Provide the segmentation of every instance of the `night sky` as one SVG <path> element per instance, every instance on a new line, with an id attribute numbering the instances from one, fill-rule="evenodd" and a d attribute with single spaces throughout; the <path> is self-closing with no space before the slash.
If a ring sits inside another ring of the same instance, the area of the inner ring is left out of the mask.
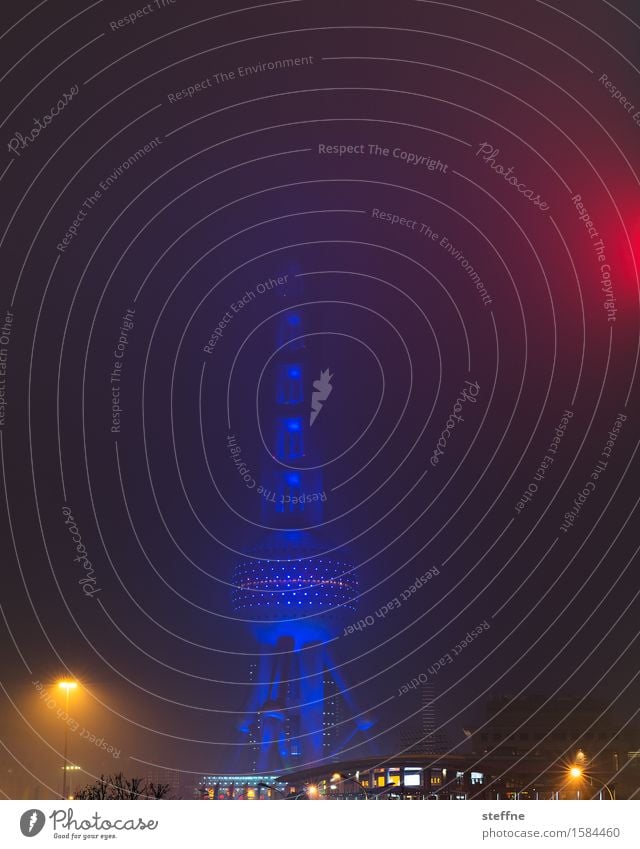
<path id="1" fill-rule="evenodd" d="M 407 688 L 483 623 L 487 625 L 433 674 L 436 716 L 453 751 L 466 751 L 465 730 L 480 724 L 489 694 L 590 695 L 611 705 L 615 728 L 638 722 L 638 430 L 640 18 L 632 0 L 594 0 L 371 3 L 297 0 L 240 7 L 214 0 L 28 2 L 5 8 L 0 36 L 3 152 L 0 156 L 0 404 L 2 584 L 1 794 L 8 796 L 58 793 L 64 724 L 42 696 L 43 688 L 60 704 L 55 681 L 69 675 L 82 683 L 72 697 L 70 755 L 90 779 L 101 772 L 144 774 L 154 766 L 180 770 L 194 783 L 204 772 L 245 770 L 248 752 L 235 728 L 249 697 L 249 669 L 258 649 L 251 626 L 232 608 L 233 571 L 271 527 L 261 495 L 246 485 L 230 458 L 226 438 L 233 433 L 255 481 L 269 478 L 277 312 L 297 303 L 316 373 L 304 385 L 307 410 L 320 368 L 331 370 L 332 389 L 309 436 L 301 466 L 315 465 L 326 499 L 320 519 L 308 510 L 309 526 L 333 555 L 351 563 L 359 585 L 357 608 L 331 642 L 331 655 L 358 711 L 374 725 L 346 753 L 393 754 L 420 707 L 418 688 Z M 413 592 L 407 589 L 430 570 L 432 576 Z"/>

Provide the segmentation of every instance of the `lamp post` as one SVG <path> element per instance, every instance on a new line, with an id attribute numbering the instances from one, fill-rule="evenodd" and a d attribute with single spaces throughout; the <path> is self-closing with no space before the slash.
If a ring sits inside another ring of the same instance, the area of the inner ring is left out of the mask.
<path id="1" fill-rule="evenodd" d="M 63 773 L 62 796 L 63 800 L 67 798 L 67 784 L 68 762 L 67 756 L 68 752 L 69 710 L 70 692 L 78 686 L 76 681 L 68 680 L 63 680 L 58 683 L 58 687 L 65 691 L 65 712 L 66 716 L 65 723 L 64 746 L 63 761 Z"/>
<path id="2" fill-rule="evenodd" d="M 403 785 L 397 785 L 393 783 L 387 783 L 381 790 L 375 794 L 376 798 L 379 798 L 393 789 L 401 787 Z"/>
<path id="3" fill-rule="evenodd" d="M 611 789 L 607 783 L 601 782 L 602 786 L 608 793 L 611 800 L 615 800 L 615 794 Z"/>
<path id="4" fill-rule="evenodd" d="M 569 769 L 569 777 L 574 780 L 588 779 L 591 784 L 594 780 L 592 775 L 588 775 L 581 766 L 574 764 Z M 608 784 L 598 780 L 601 787 L 607 791 L 611 800 L 615 800 L 615 796 Z"/>
<path id="5" fill-rule="evenodd" d="M 260 782 L 256 784 L 259 790 L 262 788 L 268 789 L 278 794 L 282 799 L 286 798 L 285 794 L 278 788 L 265 782 Z"/>
<path id="6" fill-rule="evenodd" d="M 283 791 L 276 787 L 265 782 L 260 782 L 256 785 L 258 789 L 265 788 L 277 793 L 279 797 L 285 800 L 295 800 L 299 799 L 303 796 L 305 796 L 309 799 L 317 798 L 318 794 L 318 789 L 316 785 L 307 785 L 305 789 L 294 795 L 286 795 Z"/>
<path id="7" fill-rule="evenodd" d="M 312 785 L 306 785 L 305 789 L 293 795 L 286 796 L 285 798 L 291 800 L 297 800 L 304 797 L 308 800 L 314 799 L 318 799 L 318 786 L 310 784 Z"/>
<path id="8" fill-rule="evenodd" d="M 351 781 L 358 785 L 364 792 L 365 800 L 368 800 L 370 797 L 368 790 L 364 786 L 355 776 L 351 775 L 345 776 L 337 772 L 332 775 L 331 780 L 337 783 L 343 783 L 347 781 Z"/>

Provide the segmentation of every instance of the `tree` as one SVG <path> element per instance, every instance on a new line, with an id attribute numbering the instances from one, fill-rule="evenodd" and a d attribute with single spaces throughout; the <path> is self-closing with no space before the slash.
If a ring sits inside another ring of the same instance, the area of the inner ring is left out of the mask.
<path id="1" fill-rule="evenodd" d="M 147 799 L 162 799 L 167 797 L 170 788 L 170 784 L 144 782 L 142 778 L 134 777 L 127 779 L 121 772 L 114 775 L 105 776 L 102 774 L 95 782 L 77 790 L 74 798 L 80 800 L 124 800 Z"/>

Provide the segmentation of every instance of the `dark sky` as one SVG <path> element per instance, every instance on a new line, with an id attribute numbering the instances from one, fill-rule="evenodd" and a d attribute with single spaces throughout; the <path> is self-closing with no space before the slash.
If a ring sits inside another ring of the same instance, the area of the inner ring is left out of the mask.
<path id="1" fill-rule="evenodd" d="M 82 682 L 72 705 L 71 757 L 90 775 L 119 768 L 138 774 L 154 763 L 197 775 L 242 764 L 235 724 L 248 696 L 249 666 L 257 650 L 250 626 L 235 617 L 231 601 L 233 567 L 266 531 L 260 497 L 242 483 L 228 456 L 226 436 L 234 432 L 255 475 L 262 480 L 271 464 L 257 425 L 269 432 L 276 312 L 296 300 L 268 288 L 231 317 L 211 353 L 203 349 L 233 303 L 271 277 L 297 281 L 312 362 L 333 373 L 333 390 L 307 444 L 328 496 L 317 536 L 354 565 L 361 591 L 355 618 L 375 623 L 333 641 L 330 651 L 356 703 L 374 719 L 368 751 L 392 754 L 400 729 L 420 705 L 416 694 L 397 694 L 486 620 L 487 628 L 434 676 L 437 713 L 454 747 L 480 719 L 489 693 L 593 694 L 614 707 L 620 726 L 637 711 L 637 486 L 638 246 L 639 22 L 634 3 L 459 3 L 288 2 L 259 4 L 247 13 L 217 1 L 149 4 L 139 17 L 128 0 L 93 4 L 53 1 L 7 8 L 2 27 L 1 283 L 0 354 L 2 496 L 2 793 L 32 795 L 57 785 L 64 725 L 38 694 L 66 673 Z M 440 573 L 382 618 L 375 613 L 433 567 Z M 75 561 L 74 523 L 92 566 Z M 113 433 L 113 387 L 123 412 Z"/>

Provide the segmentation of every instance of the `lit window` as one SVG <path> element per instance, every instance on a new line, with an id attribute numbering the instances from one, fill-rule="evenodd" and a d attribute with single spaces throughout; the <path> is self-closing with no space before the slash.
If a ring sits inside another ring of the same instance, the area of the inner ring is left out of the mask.
<path id="1" fill-rule="evenodd" d="M 278 458 L 282 460 L 288 460 L 298 458 L 303 456 L 303 437 L 302 422 L 300 418 L 292 417 L 280 419 L 278 423 L 277 448 Z"/>
<path id="2" fill-rule="evenodd" d="M 279 404 L 300 404 L 303 400 L 303 372 L 300 364 L 295 363 L 293 364 L 284 364 L 279 367 L 277 381 L 277 399 Z"/>

